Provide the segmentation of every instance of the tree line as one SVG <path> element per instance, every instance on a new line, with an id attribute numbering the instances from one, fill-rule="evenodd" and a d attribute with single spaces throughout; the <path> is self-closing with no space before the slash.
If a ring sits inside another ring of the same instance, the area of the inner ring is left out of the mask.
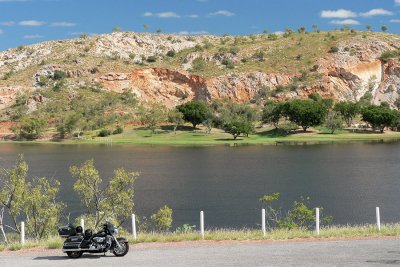
<path id="1" fill-rule="evenodd" d="M 389 104 L 385 102 L 380 105 L 370 104 L 369 100 L 362 98 L 359 102 L 345 101 L 340 101 L 335 103 L 333 99 L 323 98 L 317 93 L 313 93 L 306 99 L 295 99 L 284 102 L 280 102 L 266 101 L 261 109 L 254 105 L 237 103 L 227 100 L 215 100 L 208 104 L 202 101 L 194 100 L 178 106 L 168 112 L 166 109 L 159 105 L 154 105 L 149 107 L 146 112 L 145 118 L 141 121 L 154 133 L 158 126 L 167 121 L 173 125 L 174 132 L 177 128 L 185 123 L 190 123 L 194 129 L 201 124 L 205 127 L 208 134 L 213 127 L 221 129 L 232 135 L 234 140 L 241 135 L 247 136 L 255 132 L 257 123 L 268 124 L 272 125 L 275 129 L 287 134 L 294 132 L 301 128 L 305 133 L 311 127 L 323 126 L 329 129 L 331 133 L 346 127 L 352 127 L 354 120 L 359 118 L 375 131 L 384 132 L 385 128 L 390 128 L 396 131 L 400 126 L 400 112 L 390 108 Z"/>

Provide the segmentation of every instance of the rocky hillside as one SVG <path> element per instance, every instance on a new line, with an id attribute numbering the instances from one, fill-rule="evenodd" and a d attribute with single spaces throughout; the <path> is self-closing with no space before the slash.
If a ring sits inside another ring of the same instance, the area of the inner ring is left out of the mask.
<path id="1" fill-rule="evenodd" d="M 84 86 L 94 86 L 119 93 L 132 92 L 141 100 L 149 102 L 159 102 L 171 107 L 193 99 L 210 100 L 220 98 L 227 98 L 240 102 L 251 101 L 261 95 L 278 101 L 292 98 L 307 97 L 310 93 L 317 92 L 323 96 L 340 100 L 357 100 L 368 92 L 372 94 L 374 103 L 386 101 L 393 105 L 399 96 L 400 80 L 400 66 L 396 59 L 380 60 L 383 53 L 390 51 L 397 51 L 400 47 L 400 36 L 380 33 L 340 31 L 325 33 L 292 33 L 281 36 L 271 34 L 234 37 L 230 36 L 188 36 L 157 34 L 126 33 L 122 32 L 95 36 L 82 36 L 76 39 L 46 42 L 0 52 L 0 108 L 4 109 L 14 104 L 19 95 L 27 95 L 29 99 L 26 104 L 43 102 L 40 92 L 45 88 L 55 86 L 54 76 L 56 72 L 66 74 L 64 86 L 73 91 L 77 91 Z"/>

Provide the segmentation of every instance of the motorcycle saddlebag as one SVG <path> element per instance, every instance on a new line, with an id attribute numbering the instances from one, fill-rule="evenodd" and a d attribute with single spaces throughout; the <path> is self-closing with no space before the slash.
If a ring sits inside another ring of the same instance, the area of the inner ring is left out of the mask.
<path id="1" fill-rule="evenodd" d="M 84 237 L 82 236 L 69 236 L 64 242 L 63 248 L 64 250 L 75 249 L 79 249 L 81 244 L 84 239 Z"/>
<path id="2" fill-rule="evenodd" d="M 69 225 L 61 227 L 58 228 L 58 232 L 60 236 L 61 237 L 62 237 L 66 238 L 70 236 L 74 236 L 76 235 L 76 231 L 74 226 L 72 225 Z"/>

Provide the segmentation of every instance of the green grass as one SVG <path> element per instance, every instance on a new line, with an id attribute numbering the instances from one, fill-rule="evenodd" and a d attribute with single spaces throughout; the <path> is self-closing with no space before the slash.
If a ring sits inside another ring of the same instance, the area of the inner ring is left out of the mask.
<path id="1" fill-rule="evenodd" d="M 248 137 L 240 136 L 235 140 L 230 135 L 219 129 L 213 129 L 211 134 L 206 134 L 204 129 L 200 128 L 195 130 L 182 130 L 175 133 L 169 130 L 159 130 L 153 135 L 150 130 L 139 128 L 128 128 L 127 126 L 122 134 L 107 136 L 109 137 L 91 137 L 92 135 L 85 136 L 80 140 L 72 139 L 64 140 L 59 142 L 53 141 L 6 141 L 2 143 L 10 142 L 14 143 L 37 144 L 109 144 L 109 140 L 112 140 L 112 144 L 156 145 L 188 145 L 192 146 L 205 145 L 226 145 L 230 146 L 241 145 L 276 145 L 277 143 L 292 144 L 305 144 L 328 143 L 347 142 L 370 141 L 388 142 L 400 140 L 400 132 L 372 133 L 373 132 L 355 133 L 344 130 L 340 130 L 331 135 L 326 128 L 318 128 L 319 131 L 315 130 L 305 133 L 300 132 L 286 136 L 280 136 L 275 134 L 273 130 L 269 129 L 260 129 L 256 134 L 252 134 Z"/>
<path id="2" fill-rule="evenodd" d="M 386 224 L 381 226 L 381 231 L 378 231 L 375 225 L 340 226 L 334 226 L 322 228 L 320 231 L 320 235 L 318 235 L 313 231 L 298 229 L 293 230 L 279 229 L 267 232 L 265 237 L 260 230 L 248 229 L 237 230 L 227 229 L 214 230 L 205 232 L 205 240 L 219 241 L 234 240 L 240 241 L 251 240 L 287 240 L 294 239 L 331 238 L 352 238 L 373 237 L 396 236 L 400 235 L 400 224 Z M 201 240 L 199 233 L 195 232 L 182 234 L 174 233 L 138 233 L 138 239 L 134 241 L 132 237 L 129 237 L 129 241 L 133 243 L 166 242 L 171 242 L 192 241 Z"/>
<path id="3" fill-rule="evenodd" d="M 325 227 L 320 229 L 320 236 L 314 231 L 299 229 L 290 230 L 284 229 L 278 229 L 267 232 L 265 237 L 260 230 L 254 229 L 242 229 L 238 230 L 232 229 L 223 229 L 209 230 L 205 232 L 205 240 L 216 241 L 228 241 L 275 240 L 310 239 L 325 239 L 346 238 L 350 239 L 363 238 L 376 238 L 392 236 L 400 236 L 400 224 L 381 224 L 381 231 L 378 231 L 375 225 L 367 225 L 343 226 L 335 226 Z M 126 236 L 130 243 L 148 243 L 159 242 L 163 243 L 170 242 L 195 241 L 201 240 L 200 234 L 196 231 L 188 233 L 177 233 L 173 232 L 161 233 L 138 233 L 138 237 L 135 241 L 132 236 Z M 29 241 L 23 246 L 16 242 L 9 244 L 0 244 L 0 251 L 8 250 L 13 251 L 36 247 L 42 247 L 50 249 L 61 249 L 64 239 L 57 237 L 53 237 L 39 242 Z"/>

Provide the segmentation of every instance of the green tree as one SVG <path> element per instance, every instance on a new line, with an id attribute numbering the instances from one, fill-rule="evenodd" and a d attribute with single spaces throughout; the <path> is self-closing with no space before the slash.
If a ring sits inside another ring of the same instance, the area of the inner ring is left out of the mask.
<path id="1" fill-rule="evenodd" d="M 242 134 L 246 134 L 247 136 L 254 131 L 254 127 L 252 123 L 249 121 L 243 119 L 243 118 L 239 118 L 225 124 L 224 129 L 225 131 L 233 136 L 234 140 L 236 140 L 238 136 Z"/>
<path id="2" fill-rule="evenodd" d="M 315 208 L 309 208 L 309 198 L 300 197 L 300 199 L 293 202 L 292 207 L 286 212 L 282 212 L 282 208 L 278 208 L 274 207 L 274 203 L 278 201 L 280 197 L 280 193 L 272 193 L 274 194 L 262 196 L 259 200 L 263 206 L 266 211 L 266 222 L 270 230 L 274 228 L 274 227 L 288 229 L 310 229 L 314 226 L 315 222 Z M 323 216 L 323 209 L 321 206 L 320 211 L 321 225 L 326 225 L 331 223 L 333 219 L 332 216 Z"/>
<path id="3" fill-rule="evenodd" d="M 81 198 L 81 200 L 86 209 L 86 218 L 88 222 L 93 228 L 97 228 L 106 217 L 120 224 L 133 213 L 134 204 L 133 200 L 134 194 L 134 183 L 139 174 L 134 172 L 129 172 L 122 168 L 118 169 L 114 171 L 114 177 L 111 179 L 106 187 L 102 187 L 102 180 L 97 169 L 95 168 L 93 160 L 88 160 L 80 166 L 70 166 L 70 173 L 75 180 L 74 189 Z"/>
<path id="4" fill-rule="evenodd" d="M 342 102 L 338 102 L 334 107 L 334 111 L 339 112 L 342 116 L 346 123 L 348 127 L 351 127 L 352 123 L 354 119 L 360 112 L 360 105 L 357 103 L 356 103 L 349 101 L 340 101 Z"/>
<path id="5" fill-rule="evenodd" d="M 209 118 L 204 121 L 202 123 L 203 126 L 206 127 L 206 133 L 209 134 L 211 133 L 212 129 L 214 124 L 212 119 L 210 118 Z"/>
<path id="6" fill-rule="evenodd" d="M 189 102 L 188 102 L 179 106 L 177 106 L 177 110 L 183 114 L 185 122 L 186 121 L 192 123 L 194 129 L 199 124 L 211 117 L 209 109 L 205 103 L 201 101 L 194 100 Z"/>
<path id="7" fill-rule="evenodd" d="M 82 203 L 86 209 L 86 213 L 94 227 L 97 228 L 102 220 L 107 216 L 105 213 L 106 206 L 104 202 L 105 200 L 105 193 L 101 186 L 102 180 L 97 169 L 95 168 L 94 164 L 94 160 L 89 160 L 79 167 L 77 166 L 70 166 L 70 172 L 73 178 L 76 180 L 74 184 L 74 189 L 78 194 L 81 198 Z"/>
<path id="8" fill-rule="evenodd" d="M 172 213 L 173 213 L 172 209 L 165 205 L 158 211 L 154 214 L 151 217 L 152 222 L 153 221 L 156 226 L 158 230 L 162 231 L 166 231 L 170 229 L 172 225 L 173 220 Z"/>
<path id="9" fill-rule="evenodd" d="M 361 113 L 362 117 L 363 120 L 371 125 L 374 130 L 378 128 L 381 133 L 383 133 L 385 128 L 391 126 L 393 122 L 396 118 L 396 113 L 389 108 L 384 106 L 381 106 L 371 105 L 362 109 Z"/>
<path id="10" fill-rule="evenodd" d="M 26 194 L 24 209 L 25 210 L 27 226 L 27 232 L 37 240 L 40 240 L 56 233 L 56 231 L 63 206 L 63 203 L 57 202 L 56 198 L 61 184 L 56 180 L 50 180 L 44 177 L 45 178 L 34 178 L 33 182 L 28 184 L 28 190 L 29 194 Z"/>
<path id="11" fill-rule="evenodd" d="M 322 124 L 324 120 L 327 113 L 327 109 L 319 103 L 311 100 L 291 100 L 293 101 L 286 102 L 283 107 L 283 114 L 291 121 L 302 127 L 305 133 L 309 127 L 316 126 Z"/>
<path id="12" fill-rule="evenodd" d="M 304 34 L 306 30 L 307 29 L 303 26 L 299 28 L 298 31 L 298 32 L 302 34 L 303 32 Z"/>
<path id="13" fill-rule="evenodd" d="M 358 103 L 360 107 L 361 108 L 362 108 L 366 107 L 370 105 L 373 99 L 373 96 L 371 92 L 369 91 L 367 92 L 359 99 Z"/>
<path id="14" fill-rule="evenodd" d="M 141 120 L 144 125 L 146 125 L 151 131 L 153 135 L 160 123 L 165 122 L 167 118 L 166 110 L 165 106 L 158 104 L 154 103 L 149 106 L 149 107 L 144 109 L 141 115 Z"/>
<path id="15" fill-rule="evenodd" d="M 318 29 L 318 25 L 314 24 L 313 23 L 312 27 L 314 30 L 315 31 L 319 30 Z"/>
<path id="16" fill-rule="evenodd" d="M 81 113 L 68 113 L 62 122 L 58 123 L 56 128 L 59 133 L 61 138 L 64 138 L 66 134 L 72 134 L 77 128 L 78 130 L 78 138 L 80 133 L 80 128 L 82 127 L 83 121 L 82 122 L 83 117 Z"/>
<path id="17" fill-rule="evenodd" d="M 120 32 L 123 30 L 119 27 L 115 27 L 111 29 L 113 30 L 111 31 L 116 32 Z"/>
<path id="18" fill-rule="evenodd" d="M 23 118 L 20 125 L 16 127 L 13 128 L 14 133 L 18 134 L 21 138 L 25 138 L 29 140 L 31 140 L 39 138 L 44 130 L 47 128 L 47 121 L 43 119 L 39 118 L 29 117 L 31 118 Z"/>
<path id="19" fill-rule="evenodd" d="M 381 30 L 384 32 L 387 32 L 388 28 L 386 25 L 382 25 L 384 26 L 381 26 Z"/>
<path id="20" fill-rule="evenodd" d="M 136 179 L 140 174 L 136 172 L 129 172 L 123 168 L 119 168 L 114 171 L 114 176 L 110 181 L 107 187 L 106 192 L 106 203 L 109 216 L 120 225 L 128 218 L 129 218 L 134 211 L 134 187 Z"/>
<path id="21" fill-rule="evenodd" d="M 169 111 L 168 116 L 168 121 L 173 124 L 173 130 L 175 134 L 177 129 L 177 128 L 184 123 L 184 118 L 183 114 L 176 109 L 173 109 Z"/>
<path id="22" fill-rule="evenodd" d="M 327 128 L 331 131 L 331 134 L 333 134 L 336 130 L 341 129 L 342 129 L 343 125 L 343 121 L 342 117 L 338 112 L 330 111 L 327 116 L 325 124 Z"/>
<path id="23" fill-rule="evenodd" d="M 14 166 L 10 169 L 4 169 L 0 177 L 0 184 L 2 185 L 0 191 L 0 202 L 1 206 L 0 215 L 0 231 L 1 231 L 5 241 L 7 242 L 7 239 L 4 228 L 6 227 L 10 229 L 15 232 L 20 233 L 19 223 L 17 219 L 19 215 L 23 212 L 24 206 L 24 200 L 27 193 L 26 178 L 28 170 L 28 165 L 24 159 L 23 155 L 20 154 Z M 4 224 L 4 212 L 7 212 L 13 223 L 13 226 L 7 225 Z"/>
<path id="24" fill-rule="evenodd" d="M 283 104 L 279 103 L 271 102 L 265 104 L 262 114 L 262 122 L 264 123 L 271 124 L 276 128 L 278 128 L 280 119 L 281 119 L 282 114 L 283 110 Z"/>
<path id="25" fill-rule="evenodd" d="M 370 25 L 366 25 L 366 28 L 368 31 L 372 31 L 372 26 Z"/>

